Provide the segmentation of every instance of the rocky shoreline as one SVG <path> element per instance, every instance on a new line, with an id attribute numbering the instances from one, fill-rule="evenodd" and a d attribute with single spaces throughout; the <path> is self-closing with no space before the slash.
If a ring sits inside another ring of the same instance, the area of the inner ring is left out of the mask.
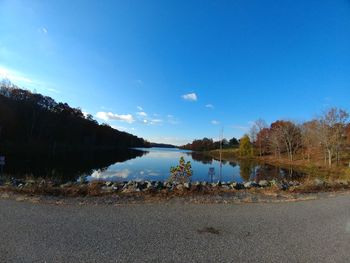
<path id="1" fill-rule="evenodd" d="M 291 187 L 301 186 L 302 184 L 297 181 L 288 181 L 266 180 L 241 182 L 223 182 L 219 181 L 214 183 L 195 181 L 197 182 L 173 182 L 151 181 L 125 181 L 121 182 L 107 181 L 73 182 L 69 182 L 62 184 L 60 184 L 50 180 L 34 180 L 32 179 L 24 180 L 13 178 L 6 181 L 0 180 L 0 188 L 8 188 L 21 190 L 35 188 L 54 188 L 65 189 L 73 187 L 86 187 L 92 186 L 100 188 L 101 192 L 108 193 L 124 193 L 141 192 L 160 191 L 165 190 L 170 191 L 214 190 L 240 190 L 256 188 L 263 188 L 274 187 L 281 190 L 287 190 Z"/>
<path id="2" fill-rule="evenodd" d="M 188 182 L 182 183 L 154 181 L 136 181 L 114 182 L 110 181 L 70 182 L 63 184 L 59 184 L 49 180 L 21 180 L 13 178 L 9 180 L 0 182 L 0 198 L 9 198 L 22 201 L 46 202 L 56 204 L 64 204 L 68 203 L 81 204 L 121 204 L 175 201 L 195 203 L 241 203 L 264 202 L 278 202 L 308 200 L 331 196 L 335 193 L 348 193 L 350 189 L 350 182 L 343 180 L 331 181 L 324 181 L 320 179 L 314 179 L 310 182 L 306 183 L 302 183 L 297 181 L 280 181 L 272 180 L 248 181 L 243 183 L 231 182 L 218 182 L 214 183 L 202 182 Z"/>

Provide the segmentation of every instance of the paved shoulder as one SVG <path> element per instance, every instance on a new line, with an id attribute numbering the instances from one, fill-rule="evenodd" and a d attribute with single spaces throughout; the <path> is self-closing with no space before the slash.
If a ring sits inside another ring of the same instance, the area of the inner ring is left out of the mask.
<path id="1" fill-rule="evenodd" d="M 196 204 L 178 204 L 174 203 L 118 206 L 59 206 L 0 200 L 0 262 L 347 262 L 350 255 L 350 196 L 339 196 L 338 197 L 312 201 L 290 203 L 233 205 L 215 204 L 200 205 Z"/>

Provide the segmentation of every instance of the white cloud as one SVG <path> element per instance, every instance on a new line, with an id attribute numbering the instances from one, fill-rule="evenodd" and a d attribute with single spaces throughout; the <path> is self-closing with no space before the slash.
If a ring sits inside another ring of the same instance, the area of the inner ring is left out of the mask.
<path id="1" fill-rule="evenodd" d="M 38 29 L 39 32 L 46 35 L 47 33 L 48 35 L 48 29 L 46 27 L 42 27 Z"/>
<path id="2" fill-rule="evenodd" d="M 238 125 L 232 125 L 232 128 L 235 129 L 245 131 L 249 130 L 249 127 L 248 126 Z"/>
<path id="3" fill-rule="evenodd" d="M 131 171 L 127 169 L 122 169 L 124 170 L 116 171 L 107 171 L 95 170 L 91 176 L 94 179 L 112 179 L 116 177 L 120 178 L 124 178 L 124 179 L 128 177 L 131 173 Z"/>
<path id="4" fill-rule="evenodd" d="M 138 115 L 142 117 L 146 117 L 147 115 L 147 113 L 142 111 L 141 112 L 137 112 L 137 116 Z"/>
<path id="5" fill-rule="evenodd" d="M 137 106 L 137 108 L 139 111 L 143 111 L 143 108 L 141 106 Z"/>
<path id="6" fill-rule="evenodd" d="M 105 121 L 111 120 L 124 121 L 122 122 L 132 123 L 135 121 L 132 115 L 130 114 L 120 114 L 122 115 L 111 113 L 113 112 L 98 112 L 96 115 L 96 117 Z"/>
<path id="7" fill-rule="evenodd" d="M 151 119 L 149 123 L 152 125 L 160 124 L 164 121 L 160 119 L 152 119 L 152 121 Z"/>
<path id="8" fill-rule="evenodd" d="M 198 98 L 197 97 L 196 93 L 190 93 L 182 95 L 182 97 L 184 100 L 191 101 L 197 101 Z"/>
<path id="9" fill-rule="evenodd" d="M 214 106 L 211 104 L 206 104 L 205 107 L 207 108 L 214 109 Z"/>
<path id="10" fill-rule="evenodd" d="M 25 76 L 19 72 L 14 70 L 13 70 L 0 66 L 0 78 L 8 79 L 12 82 L 18 82 L 23 85 L 24 84 L 32 84 L 33 82 L 33 80 Z"/>
<path id="11" fill-rule="evenodd" d="M 212 120 L 211 123 L 211 124 L 216 125 L 220 124 L 220 122 L 216 120 Z"/>

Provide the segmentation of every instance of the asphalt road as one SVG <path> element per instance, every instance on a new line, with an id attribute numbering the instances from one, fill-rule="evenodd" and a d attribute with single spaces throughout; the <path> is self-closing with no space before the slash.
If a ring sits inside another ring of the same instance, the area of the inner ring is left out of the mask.
<path id="1" fill-rule="evenodd" d="M 76 205 L 62 206 L 5 200 L 0 200 L 0 262 L 350 262 L 350 196 L 338 196 L 338 197 L 319 200 L 290 203 L 264 204 L 209 204 L 205 205 L 173 203 L 159 204 L 112 206 L 80 206 Z"/>

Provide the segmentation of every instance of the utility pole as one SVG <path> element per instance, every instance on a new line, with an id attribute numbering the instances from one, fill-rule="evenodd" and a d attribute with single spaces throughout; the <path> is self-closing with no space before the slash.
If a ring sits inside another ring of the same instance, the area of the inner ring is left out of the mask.
<path id="1" fill-rule="evenodd" d="M 220 137 L 220 166 L 219 181 L 223 180 L 222 179 L 222 152 L 223 136 L 223 128 L 222 126 Z"/>

